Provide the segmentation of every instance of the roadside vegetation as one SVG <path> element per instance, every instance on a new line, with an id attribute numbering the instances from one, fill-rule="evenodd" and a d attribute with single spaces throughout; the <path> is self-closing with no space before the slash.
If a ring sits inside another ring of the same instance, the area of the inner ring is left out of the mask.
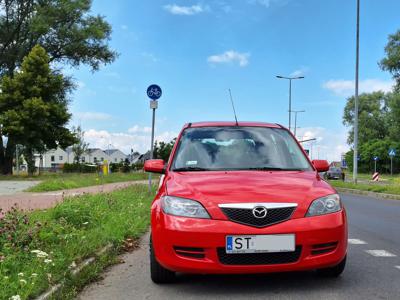
<path id="1" fill-rule="evenodd" d="M 33 178 L 36 180 L 42 180 L 39 184 L 27 190 L 29 192 L 43 192 L 77 188 L 91 186 L 100 185 L 108 183 L 122 182 L 126 181 L 139 180 L 143 180 L 149 177 L 147 174 L 142 172 L 126 173 L 121 173 L 112 173 L 107 175 L 103 175 L 95 173 L 83 174 L 85 173 L 61 173 L 57 174 L 57 173 L 41 175 Z"/>
<path id="2" fill-rule="evenodd" d="M 394 178 L 386 183 L 378 182 L 379 183 L 364 181 L 366 182 L 360 182 L 356 184 L 352 182 L 345 182 L 338 180 L 330 180 L 329 183 L 333 186 L 339 188 L 357 189 L 358 190 L 375 192 L 380 193 L 384 193 L 391 194 L 400 195 L 400 178 L 398 177 Z"/>
<path id="3" fill-rule="evenodd" d="M 114 262 L 116 255 L 123 247 L 124 242 L 128 238 L 135 240 L 145 232 L 149 225 L 149 209 L 153 195 L 148 193 L 147 185 L 137 185 L 107 194 L 89 195 L 67 199 L 53 208 L 42 211 L 37 211 L 25 214 L 15 209 L 5 214 L 4 218 L 0 220 L 0 299 L 8 299 L 13 296 L 17 299 L 27 299 L 37 296 L 52 285 L 65 279 L 64 295 L 57 298 L 72 298 L 80 287 L 95 277 L 105 266 Z M 113 245 L 115 250 L 105 259 L 100 259 L 96 265 L 90 266 L 79 276 L 72 276 L 70 272 L 81 262 L 109 243 Z"/>

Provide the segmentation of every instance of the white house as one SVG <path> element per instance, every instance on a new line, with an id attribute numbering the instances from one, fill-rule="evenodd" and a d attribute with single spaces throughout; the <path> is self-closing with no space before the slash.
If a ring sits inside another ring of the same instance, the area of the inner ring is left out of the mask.
<path id="1" fill-rule="evenodd" d="M 102 150 L 98 148 L 89 148 L 85 154 L 82 158 L 82 162 L 85 163 L 92 163 L 96 164 L 98 163 L 102 163 L 106 160 L 107 161 L 109 161 L 109 156 Z"/>
<path id="2" fill-rule="evenodd" d="M 105 154 L 108 155 L 110 164 L 111 163 L 123 163 L 128 156 L 121 151 L 117 149 L 110 149 L 108 150 L 104 150 Z"/>
<path id="3" fill-rule="evenodd" d="M 51 150 L 41 155 L 35 155 L 35 165 L 36 167 L 47 168 L 57 168 L 68 161 L 68 153 L 62 149 L 60 148 L 56 148 L 58 149 Z M 42 160 L 42 162 L 39 161 Z"/>

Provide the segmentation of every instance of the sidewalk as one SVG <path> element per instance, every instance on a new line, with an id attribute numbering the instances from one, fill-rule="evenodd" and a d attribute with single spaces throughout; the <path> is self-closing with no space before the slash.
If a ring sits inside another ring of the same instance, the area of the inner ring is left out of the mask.
<path id="1" fill-rule="evenodd" d="M 135 181 L 112 183 L 101 185 L 85 187 L 74 189 L 56 191 L 41 193 L 34 193 L 22 192 L 11 195 L 4 195 L 0 196 L 0 209 L 4 212 L 10 210 L 12 206 L 17 205 L 18 208 L 24 210 L 29 210 L 44 209 L 52 207 L 63 200 L 66 197 L 72 197 L 84 194 L 90 194 L 105 193 L 124 188 L 138 184 L 146 184 L 147 180 L 141 180 L 139 181 Z"/>

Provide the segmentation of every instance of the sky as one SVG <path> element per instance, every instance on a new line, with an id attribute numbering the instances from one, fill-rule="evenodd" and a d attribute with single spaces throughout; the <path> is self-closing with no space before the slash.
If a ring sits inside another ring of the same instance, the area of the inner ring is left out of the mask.
<path id="1" fill-rule="evenodd" d="M 70 110 L 73 115 L 70 126 L 81 125 L 91 147 L 118 148 L 127 153 L 132 150 L 142 152 L 150 148 L 151 112 L 146 92 L 148 85 L 155 83 L 164 89 L 156 114 L 156 139 L 164 142 L 176 137 L 185 123 L 200 121 L 225 121 L 234 119 L 228 92 L 231 88 L 239 121 L 261 121 L 288 125 L 288 80 L 277 79 L 275 75 L 306 77 L 292 82 L 292 110 L 306 110 L 298 115 L 297 139 L 317 138 L 313 145 L 305 143 L 305 148 L 312 149 L 312 158 L 337 160 L 349 147 L 346 143 L 348 129 L 341 123 L 346 98 L 354 94 L 356 0 L 170 0 L 116 0 L 112 2 L 104 0 L 93 0 L 92 13 L 103 15 L 113 28 L 110 47 L 119 53 L 117 60 L 95 72 L 84 66 L 70 70 L 79 87 L 71 96 Z M 360 51 L 360 92 L 369 92 L 377 90 L 390 91 L 393 84 L 390 74 L 381 70 L 378 63 L 383 57 L 388 35 L 400 29 L 400 0 L 361 0 Z"/>

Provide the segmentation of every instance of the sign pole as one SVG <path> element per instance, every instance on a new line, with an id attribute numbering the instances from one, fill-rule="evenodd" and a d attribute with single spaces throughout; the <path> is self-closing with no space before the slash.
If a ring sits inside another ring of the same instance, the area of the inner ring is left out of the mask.
<path id="1" fill-rule="evenodd" d="M 156 108 L 154 106 L 152 109 L 153 113 L 152 114 L 152 125 L 151 142 L 150 159 L 153 159 L 154 143 L 154 138 L 155 120 L 155 112 Z M 152 176 L 150 172 L 149 174 L 149 192 L 151 192 L 152 180 Z"/>
<path id="2" fill-rule="evenodd" d="M 147 95 L 150 99 L 150 109 L 152 109 L 152 125 L 151 140 L 150 155 L 150 159 L 153 159 L 154 155 L 154 142 L 155 122 L 155 112 L 158 107 L 158 101 L 157 101 L 162 95 L 162 91 L 160 87 L 158 85 L 152 84 L 147 89 Z M 149 193 L 151 193 L 152 187 L 152 177 L 150 172 L 149 174 Z"/>
<path id="3" fill-rule="evenodd" d="M 389 157 L 391 158 L 391 176 L 393 176 L 393 156 Z"/>
<path id="4" fill-rule="evenodd" d="M 377 160 L 375 160 L 375 174 L 377 171 Z"/>

